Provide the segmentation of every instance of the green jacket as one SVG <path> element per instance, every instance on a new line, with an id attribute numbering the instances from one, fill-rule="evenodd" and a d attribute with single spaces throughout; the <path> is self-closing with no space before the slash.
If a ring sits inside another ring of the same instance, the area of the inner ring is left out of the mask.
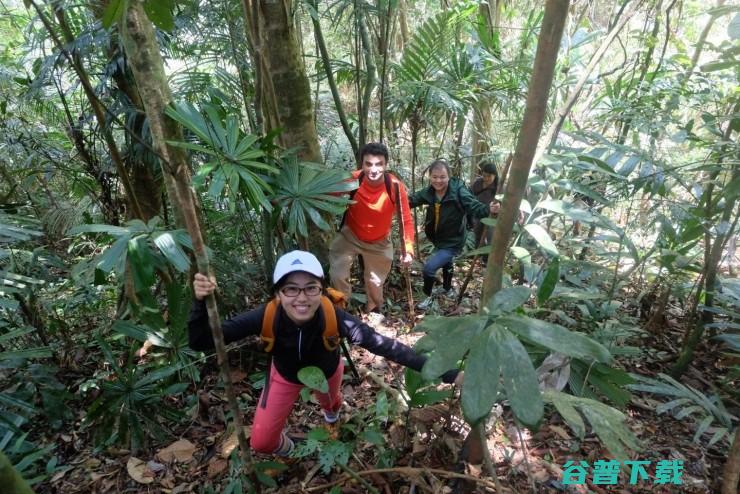
<path id="1" fill-rule="evenodd" d="M 447 248 L 462 250 L 465 243 L 466 223 L 466 217 L 467 213 L 476 218 L 483 218 L 489 216 L 489 206 L 478 201 L 469 189 L 458 178 L 451 178 L 445 196 L 441 199 L 440 215 L 436 230 L 434 226 L 434 205 L 436 201 L 435 191 L 431 186 L 414 192 L 409 198 L 410 207 L 414 208 L 423 205 L 427 205 L 424 230 L 427 236 L 437 249 Z"/>

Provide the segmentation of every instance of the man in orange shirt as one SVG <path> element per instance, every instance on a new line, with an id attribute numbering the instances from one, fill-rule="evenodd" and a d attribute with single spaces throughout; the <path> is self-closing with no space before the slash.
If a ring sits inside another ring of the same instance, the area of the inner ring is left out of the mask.
<path id="1" fill-rule="evenodd" d="M 367 143 L 360 152 L 361 169 L 353 173 L 353 177 L 359 180 L 359 187 L 351 197 L 354 202 L 348 208 L 340 231 L 330 246 L 330 275 L 332 285 L 346 295 L 348 299 L 351 294 L 351 286 L 349 282 L 351 267 L 357 255 L 362 255 L 364 263 L 364 279 L 367 297 L 367 312 L 379 312 L 383 304 L 383 285 L 392 265 L 393 255 L 393 248 L 391 240 L 391 225 L 398 206 L 401 210 L 399 227 L 404 245 L 400 259 L 403 265 L 408 266 L 413 258 L 414 229 L 408 202 L 407 190 L 403 183 L 390 173 L 386 173 L 388 162 L 388 151 L 385 145 L 378 143 Z"/>

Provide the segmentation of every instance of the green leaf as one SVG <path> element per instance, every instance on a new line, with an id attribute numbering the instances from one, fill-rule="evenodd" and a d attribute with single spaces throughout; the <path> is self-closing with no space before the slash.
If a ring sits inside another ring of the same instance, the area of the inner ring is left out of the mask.
<path id="1" fill-rule="evenodd" d="M 512 410 L 517 419 L 529 428 L 536 429 L 544 413 L 544 406 L 535 369 L 526 350 L 519 340 L 509 331 L 502 327 L 498 329 L 500 341 L 499 354 L 503 377 L 504 388 Z"/>
<path id="2" fill-rule="evenodd" d="M 607 364 L 611 359 L 610 353 L 603 345 L 584 335 L 570 331 L 561 326 L 537 319 L 516 315 L 510 315 L 497 318 L 496 323 L 526 339 L 553 351 L 588 361 L 593 360 Z"/>
<path id="3" fill-rule="evenodd" d="M 119 275 L 123 274 L 128 248 L 128 244 L 130 237 L 127 235 L 121 237 L 108 248 L 99 256 L 99 257 L 95 268 L 105 273 L 110 273 L 113 269 Z"/>
<path id="4" fill-rule="evenodd" d="M 172 0 L 146 0 L 144 4 L 144 10 L 151 21 L 159 28 L 170 33 L 174 28 L 174 20 L 172 12 L 174 1 Z"/>
<path id="5" fill-rule="evenodd" d="M 728 34 L 731 40 L 735 40 L 740 39 L 740 13 L 737 13 L 730 22 L 728 26 Z"/>
<path id="6" fill-rule="evenodd" d="M 575 410 L 577 408 L 587 419 L 593 430 L 616 459 L 623 460 L 629 457 L 624 446 L 638 452 L 641 445 L 626 423 L 626 416 L 619 411 L 609 406 L 594 400 L 565 394 L 549 388 L 542 394 L 545 400 L 554 404 L 567 423 L 582 437 L 585 429 L 583 421 Z"/>
<path id="7" fill-rule="evenodd" d="M 155 282 L 154 265 L 154 260 L 148 244 L 146 238 L 140 237 L 135 239 L 131 239 L 128 244 L 128 252 L 129 264 L 134 283 L 134 288 L 137 293 L 145 290 L 152 286 Z"/>
<path id="8" fill-rule="evenodd" d="M 537 302 L 539 306 L 543 305 L 549 298 L 553 292 L 560 278 L 560 266 L 559 257 L 554 257 L 550 264 L 543 280 L 537 292 Z"/>
<path id="9" fill-rule="evenodd" d="M 553 256 L 558 256 L 559 253 L 554 243 L 546 231 L 539 225 L 531 223 L 524 226 L 524 228 L 535 240 L 546 253 Z"/>
<path id="10" fill-rule="evenodd" d="M 118 237 L 129 234 L 131 233 L 129 228 L 119 226 L 103 224 L 87 224 L 83 225 L 79 225 L 69 229 L 67 233 L 70 235 L 75 235 L 81 233 L 106 233 Z"/>
<path id="11" fill-rule="evenodd" d="M 329 391 L 328 382 L 322 370 L 315 366 L 308 366 L 299 370 L 297 376 L 300 382 L 309 388 L 326 394 Z"/>
<path id="12" fill-rule="evenodd" d="M 50 347 L 34 347 L 36 348 L 31 348 L 20 350 L 0 352 L 0 361 L 14 359 L 38 359 L 50 357 L 54 354 L 53 353 Z"/>
<path id="13" fill-rule="evenodd" d="M 466 421 L 471 424 L 475 424 L 488 415 L 497 398 L 500 372 L 499 346 L 501 345 L 499 328 L 493 324 L 477 335 L 473 341 L 470 353 L 466 361 L 465 374 L 465 380 L 462 387 L 461 400 L 462 408 Z"/>
<path id="14" fill-rule="evenodd" d="M 419 391 L 413 395 L 409 404 L 409 407 L 419 407 L 432 405 L 448 399 L 452 396 L 453 391 L 451 390 L 433 390 Z"/>
<path id="15" fill-rule="evenodd" d="M 740 65 L 740 61 L 736 60 L 732 60 L 730 61 L 716 61 L 705 64 L 700 67 L 703 72 L 712 72 L 727 69 L 733 68 Z"/>
<path id="16" fill-rule="evenodd" d="M 128 0 L 111 0 L 104 11 L 101 20 L 102 26 L 107 29 L 120 19 L 128 7 Z"/>
<path id="17" fill-rule="evenodd" d="M 531 291 L 528 287 L 520 286 L 505 288 L 495 293 L 486 306 L 489 312 L 493 315 L 505 314 L 513 311 L 524 304 L 528 300 L 531 295 Z"/>
<path id="18" fill-rule="evenodd" d="M 543 397 L 552 403 L 565 421 L 576 434 L 578 438 L 582 440 L 584 437 L 586 430 L 585 424 L 582 417 L 568 399 L 569 395 L 564 394 L 548 388 L 543 394 Z"/>
<path id="19" fill-rule="evenodd" d="M 190 267 L 190 259 L 179 244 L 177 243 L 176 238 L 171 232 L 164 232 L 153 237 L 153 242 L 164 256 L 178 272 L 186 272 Z"/>
<path id="20" fill-rule="evenodd" d="M 449 370 L 457 368 L 458 362 L 468 350 L 472 341 L 478 333 L 482 331 L 487 321 L 486 317 L 476 315 L 450 318 L 441 317 L 435 318 L 426 318 L 416 329 L 428 330 L 428 334 L 417 341 L 416 348 L 421 351 L 432 351 L 422 370 L 422 376 L 427 380 L 436 379 Z"/>

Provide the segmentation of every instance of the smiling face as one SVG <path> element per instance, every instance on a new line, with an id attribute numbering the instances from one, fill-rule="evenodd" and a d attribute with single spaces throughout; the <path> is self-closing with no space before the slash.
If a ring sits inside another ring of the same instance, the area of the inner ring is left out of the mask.
<path id="1" fill-rule="evenodd" d="M 449 182 L 449 175 L 445 167 L 441 166 L 431 168 L 430 173 L 430 179 L 432 187 L 438 195 L 443 196 L 447 189 Z"/>
<path id="2" fill-rule="evenodd" d="M 387 163 L 384 156 L 380 155 L 366 154 L 362 158 L 362 170 L 369 184 L 375 186 L 380 185 L 384 180 L 384 174 L 387 167 Z"/>
<path id="3" fill-rule="evenodd" d="M 321 302 L 321 281 L 317 278 L 305 272 L 295 272 L 288 275 L 286 279 L 281 286 L 277 293 L 282 307 L 286 314 L 292 321 L 298 325 L 304 324 L 313 318 Z M 294 296 L 286 295 L 286 292 L 292 295 L 292 292 L 299 288 L 301 290 Z M 315 294 L 309 295 L 307 291 Z"/>

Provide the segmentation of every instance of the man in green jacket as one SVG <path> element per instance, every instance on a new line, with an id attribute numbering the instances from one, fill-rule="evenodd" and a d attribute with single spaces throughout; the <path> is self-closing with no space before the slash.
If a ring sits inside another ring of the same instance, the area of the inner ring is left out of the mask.
<path id="1" fill-rule="evenodd" d="M 476 218 L 481 218 L 497 214 L 500 206 L 496 201 L 489 205 L 479 202 L 460 179 L 451 178 L 448 164 L 443 160 L 436 160 L 429 166 L 430 186 L 415 192 L 409 199 L 411 208 L 427 204 L 427 209 L 424 229 L 427 237 L 435 247 L 433 254 L 425 263 L 423 269 L 424 285 L 423 290 L 427 298 L 416 306 L 421 310 L 427 310 L 433 302 L 432 291 L 435 281 L 436 272 L 441 268 L 443 269 L 443 289 L 449 298 L 455 296 L 452 288 L 453 260 L 464 248 L 466 233 L 466 218 L 468 214 Z"/>

